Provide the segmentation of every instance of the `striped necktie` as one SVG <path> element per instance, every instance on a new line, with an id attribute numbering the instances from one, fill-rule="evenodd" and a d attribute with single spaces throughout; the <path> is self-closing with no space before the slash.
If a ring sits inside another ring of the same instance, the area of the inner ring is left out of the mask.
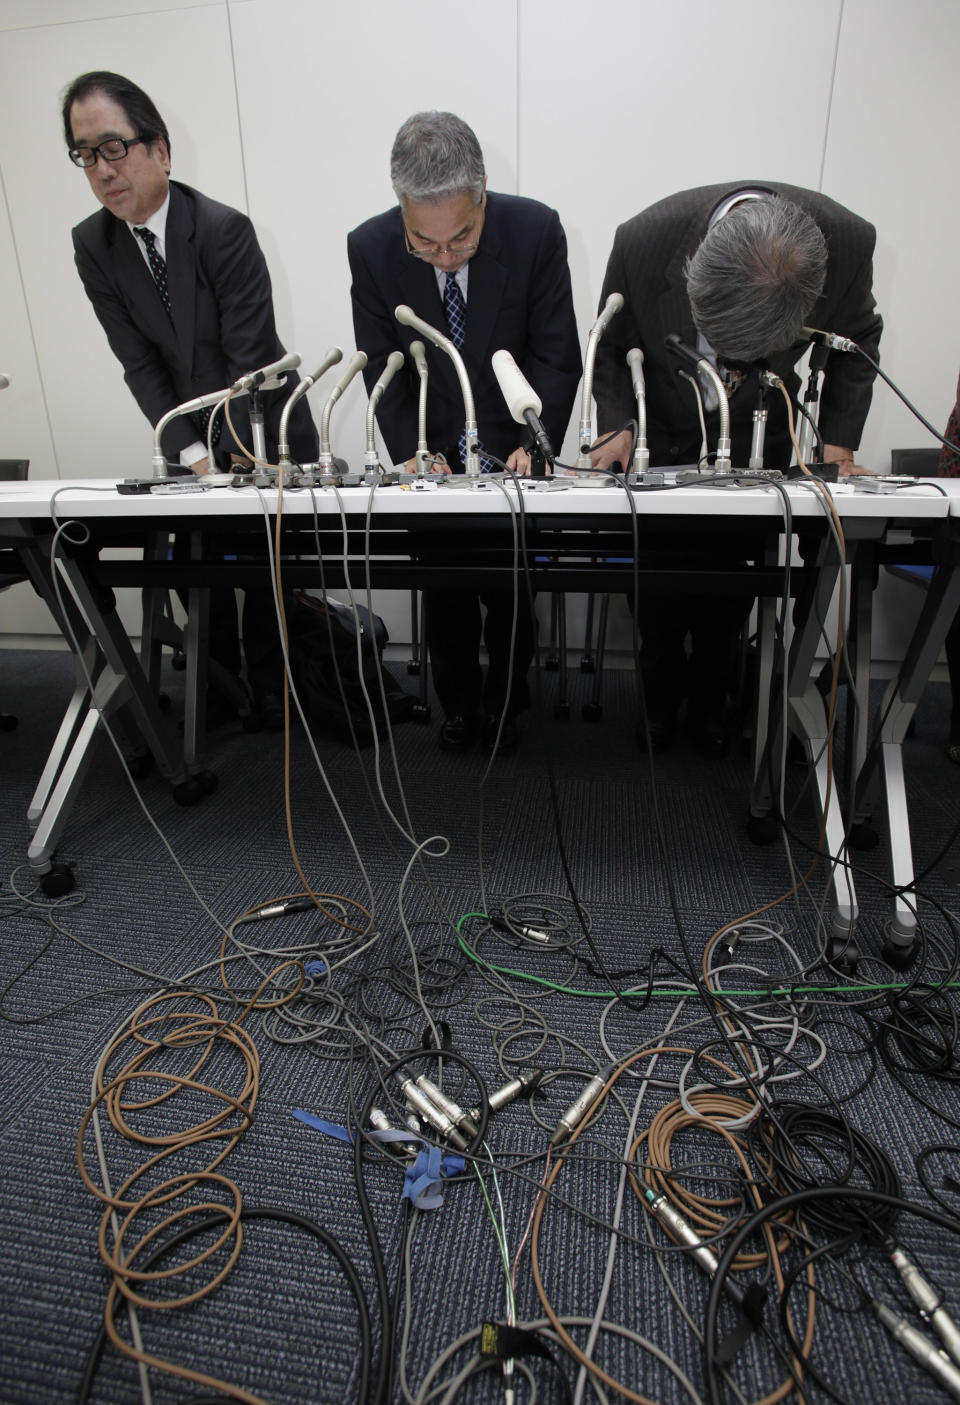
<path id="1" fill-rule="evenodd" d="M 455 274 L 451 272 L 446 275 L 444 298 L 445 313 L 450 339 L 458 350 L 462 350 L 465 341 L 466 323 L 466 306 L 461 287 Z M 489 473 L 493 467 L 491 459 L 482 451 L 482 446 L 478 443 L 481 473 Z M 466 463 L 466 433 L 462 430 L 458 442 L 458 449 L 462 465 Z"/>

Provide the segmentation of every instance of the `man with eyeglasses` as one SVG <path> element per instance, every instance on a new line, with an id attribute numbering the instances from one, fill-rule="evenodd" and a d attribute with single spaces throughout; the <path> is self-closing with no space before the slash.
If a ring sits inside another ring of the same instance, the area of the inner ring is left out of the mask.
<path id="1" fill-rule="evenodd" d="M 518 474 L 530 473 L 530 437 L 512 420 L 490 364 L 493 352 L 507 348 L 542 401 L 542 419 L 555 446 L 562 443 L 582 370 L 564 233 L 556 212 L 534 200 L 487 191 L 483 154 L 473 130 L 451 112 L 424 112 L 407 119 L 396 136 L 391 155 L 391 180 L 399 205 L 354 229 L 347 238 L 356 346 L 367 353 L 366 382 L 372 388 L 393 349 L 406 352 L 419 334 L 395 321 L 394 308 L 402 302 L 454 341 L 463 356 L 474 396 L 483 470 L 495 456 Z M 479 737 L 489 750 L 494 747 L 501 716 L 505 719 L 498 750 L 505 753 L 517 744 L 516 716 L 529 705 L 527 673 L 534 649 L 534 624 L 521 598 L 509 691 L 513 613 L 512 591 L 428 591 L 428 635 L 435 687 L 445 714 L 439 741 L 444 750 L 465 750 Z M 443 351 L 428 343 L 427 440 L 432 453 L 441 454 L 452 472 L 462 472 L 464 405 L 454 365 Z M 377 418 L 392 461 L 413 468 L 418 439 L 419 380 L 410 357 L 382 398 Z M 485 679 L 478 659 L 482 636 L 489 660 Z"/>
<path id="2" fill-rule="evenodd" d="M 124 370 L 124 379 L 151 425 L 179 403 L 230 384 L 241 375 L 281 358 L 285 352 L 276 331 L 269 273 L 252 225 L 246 216 L 170 178 L 170 138 L 153 100 L 134 83 L 109 71 L 82 74 L 67 88 L 62 105 L 63 129 L 70 157 L 83 171 L 103 208 L 73 229 L 75 261 L 87 295 Z M 282 660 L 269 580 L 265 577 L 261 590 L 245 592 L 244 639 L 248 678 L 262 723 L 273 730 L 282 725 Z M 167 458 L 200 476 L 241 456 L 221 424 L 213 466 L 208 460 L 205 419 L 178 416 L 165 430 L 162 445 Z M 234 591 L 211 591 L 210 655 L 237 676 L 241 666 Z M 319 440 L 305 400 L 301 400 L 291 416 L 289 437 L 293 454 L 303 462 L 317 458 Z M 276 458 L 279 420 L 292 384 L 262 395 L 269 457 Z M 239 398 L 231 406 L 231 419 L 244 446 L 251 442 L 247 399 Z M 216 693 L 208 697 L 208 727 L 232 711 Z"/>

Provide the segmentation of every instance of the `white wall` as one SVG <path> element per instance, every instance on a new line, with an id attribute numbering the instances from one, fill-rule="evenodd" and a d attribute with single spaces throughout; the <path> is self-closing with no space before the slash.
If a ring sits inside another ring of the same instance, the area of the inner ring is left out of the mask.
<path id="1" fill-rule="evenodd" d="M 729 178 L 770 177 L 823 190 L 876 223 L 879 233 L 875 288 L 886 322 L 884 366 L 935 424 L 941 427 L 952 404 L 960 355 L 960 290 L 953 266 L 958 210 L 954 173 L 960 109 L 955 67 L 960 48 L 960 4 L 949 0 L 811 0 L 800 6 L 756 0 L 499 0 L 437 10 L 379 0 L 346 6 L 312 0 L 181 0 L 171 9 L 154 0 L 0 0 L 0 367 L 13 382 L 0 398 L 0 456 L 29 456 L 34 478 L 147 473 L 151 438 L 75 275 L 69 230 L 96 206 L 84 176 L 67 161 L 59 123 L 59 94 L 74 76 L 90 68 L 111 68 L 132 77 L 154 97 L 171 130 L 174 175 L 251 214 L 271 267 L 280 336 L 312 366 L 331 343 L 352 349 L 345 231 L 391 203 L 387 153 L 402 118 L 421 107 L 451 107 L 475 127 L 484 149 L 492 187 L 534 196 L 558 207 L 566 229 L 578 316 L 585 333 L 593 317 L 614 228 L 636 211 L 673 190 Z M 925 433 L 882 385 L 866 429 L 861 461 L 883 469 L 892 445 L 925 443 Z M 355 385 L 334 413 L 333 447 L 355 462 L 362 451 L 363 399 Z M 21 589 L 0 602 L 0 634 L 50 628 L 42 609 Z"/>

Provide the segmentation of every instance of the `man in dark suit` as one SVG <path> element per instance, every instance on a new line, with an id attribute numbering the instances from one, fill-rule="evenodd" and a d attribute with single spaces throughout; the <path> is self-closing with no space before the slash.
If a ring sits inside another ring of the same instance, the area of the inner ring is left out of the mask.
<path id="1" fill-rule="evenodd" d="M 451 113 L 420 113 L 407 120 L 396 137 L 391 157 L 391 180 L 400 205 L 360 225 L 347 237 L 356 345 L 369 356 L 365 375 L 369 388 L 376 382 L 391 350 L 407 350 L 418 334 L 395 321 L 394 308 L 402 302 L 457 343 L 454 327 L 461 327 L 461 350 L 474 395 L 481 449 L 520 473 L 530 473 L 529 436 L 512 420 L 490 365 L 493 351 L 508 349 L 542 401 L 542 419 L 555 445 L 562 443 L 582 369 L 564 235 L 556 212 L 533 200 L 487 192 L 482 152 L 472 129 Z M 512 686 L 508 689 L 513 602 L 510 592 L 428 592 L 428 628 L 435 686 L 445 713 L 439 744 L 447 750 L 464 750 L 479 734 L 492 748 L 502 713 L 501 751 L 516 745 L 515 716 L 530 704 L 526 678 L 534 647 L 534 626 L 522 598 L 518 612 Z M 463 399 L 453 362 L 430 343 L 426 349 L 429 372 L 427 434 L 430 450 L 443 455 L 451 471 L 462 472 Z M 382 399 L 377 418 L 393 463 L 414 465 L 417 442 L 418 377 L 409 359 Z M 478 656 L 481 635 L 480 601 L 487 608 L 483 634 L 490 661 L 483 681 Z"/>
<path id="2" fill-rule="evenodd" d="M 809 346 L 800 329 L 805 324 L 854 339 L 876 361 L 882 324 L 873 299 L 871 266 L 876 234 L 872 225 L 824 195 L 779 183 L 747 181 L 685 191 L 658 202 L 618 228 L 601 293 L 601 307 L 611 291 L 623 293 L 624 307 L 611 323 L 598 350 L 594 383 L 599 437 L 614 436 L 592 455 L 597 467 L 628 459 L 631 434 L 622 427 L 637 414 L 626 353 L 634 345 L 643 351 L 650 467 L 676 467 L 701 460 L 701 426 L 693 392 L 663 342 L 673 332 L 716 365 L 728 387 L 733 467 L 747 466 L 758 386 L 751 369 L 760 361 L 780 376 L 794 397 L 800 385 L 794 368 Z M 750 603 L 721 597 L 642 598 L 638 618 L 642 642 L 641 660 L 653 743 L 658 750 L 671 744 L 685 693 L 694 737 L 706 755 L 720 755 L 726 749 L 725 699 L 734 643 Z M 837 462 L 842 474 L 862 472 L 854 460 L 872 395 L 873 369 L 857 354 L 831 353 L 818 413 L 826 462 Z M 786 469 L 792 451 L 783 396 L 772 390 L 766 397 L 768 420 L 764 465 Z M 716 446 L 719 421 L 715 394 L 707 399 L 706 441 Z M 691 635 L 691 658 L 685 658 L 684 640 Z"/>
<path id="3" fill-rule="evenodd" d="M 167 128 L 150 98 L 131 81 L 110 72 L 91 72 L 72 82 L 63 100 L 64 135 L 73 161 L 84 169 L 94 193 L 104 208 L 73 229 L 75 260 L 86 291 L 124 372 L 125 380 L 151 425 L 181 402 L 229 385 L 242 375 L 279 359 L 285 353 L 275 327 L 270 277 L 251 222 L 244 215 L 170 179 L 170 143 Z M 269 579 L 260 590 L 245 592 L 244 639 L 248 677 L 262 721 L 271 728 L 282 724 L 282 664 Z M 199 475 L 244 458 L 221 428 L 215 464 L 209 464 L 204 420 L 195 416 L 175 418 L 164 431 L 163 452 Z M 234 592 L 213 591 L 211 603 L 210 655 L 236 675 L 241 670 Z M 304 400 L 291 415 L 290 440 L 293 453 L 303 461 L 316 458 L 319 440 Z M 290 385 L 261 393 L 269 457 L 276 458 L 278 426 Z M 239 438 L 248 447 L 251 439 L 247 399 L 231 402 L 231 416 Z"/>

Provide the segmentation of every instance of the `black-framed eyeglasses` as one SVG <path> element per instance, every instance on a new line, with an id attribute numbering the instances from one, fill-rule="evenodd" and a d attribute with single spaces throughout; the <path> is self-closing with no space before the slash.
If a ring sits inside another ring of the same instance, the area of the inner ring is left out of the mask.
<path id="1" fill-rule="evenodd" d="M 401 217 L 406 252 L 417 259 L 428 262 L 444 256 L 471 256 L 477 251 L 485 220 L 485 194 L 480 203 L 480 215 L 468 232 L 461 238 L 455 239 L 446 244 L 433 244 L 418 248 L 413 245 L 405 220 Z"/>
<path id="2" fill-rule="evenodd" d="M 93 167 L 101 155 L 108 163 L 123 160 L 131 146 L 147 141 L 141 136 L 130 139 L 116 137 L 108 139 L 93 147 L 84 146 L 72 149 L 68 152 L 70 158 L 78 167 L 85 168 Z"/>

